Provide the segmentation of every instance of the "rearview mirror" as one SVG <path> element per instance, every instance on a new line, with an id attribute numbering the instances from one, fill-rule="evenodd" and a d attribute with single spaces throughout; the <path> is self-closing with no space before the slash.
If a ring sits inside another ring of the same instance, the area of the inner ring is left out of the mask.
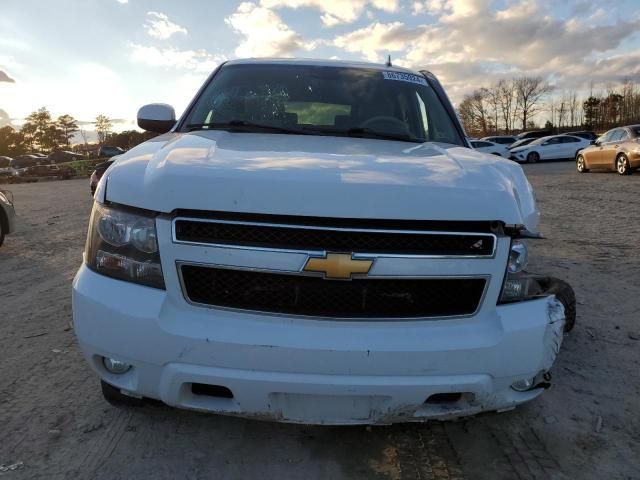
<path id="1" fill-rule="evenodd" d="M 176 118 L 174 108 L 167 104 L 156 103 L 146 105 L 140 108 L 137 114 L 137 125 L 144 130 L 160 133 L 166 133 L 172 129 L 176 122 Z"/>

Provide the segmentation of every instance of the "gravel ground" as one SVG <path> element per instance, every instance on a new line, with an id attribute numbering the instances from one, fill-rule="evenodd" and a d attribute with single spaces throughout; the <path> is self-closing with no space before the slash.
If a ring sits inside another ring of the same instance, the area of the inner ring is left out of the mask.
<path id="1" fill-rule="evenodd" d="M 174 410 L 157 406 L 126 411 L 112 408 L 102 400 L 97 381 L 79 352 L 71 326 L 70 283 L 80 262 L 91 203 L 86 179 L 12 186 L 23 229 L 9 238 L 0 250 L 0 477 L 13 478 L 152 479 L 203 478 L 261 478 L 518 479 L 544 478 L 619 479 L 640 478 L 640 328 L 638 317 L 640 302 L 640 250 L 638 239 L 640 220 L 640 174 L 625 178 L 612 173 L 576 174 L 571 162 L 526 166 L 527 173 L 537 191 L 547 240 L 533 242 L 534 268 L 566 279 L 575 287 L 578 300 L 577 328 L 566 338 L 554 372 L 554 386 L 538 399 L 509 413 L 484 415 L 456 422 L 365 428 L 308 427 L 268 423 Z"/>

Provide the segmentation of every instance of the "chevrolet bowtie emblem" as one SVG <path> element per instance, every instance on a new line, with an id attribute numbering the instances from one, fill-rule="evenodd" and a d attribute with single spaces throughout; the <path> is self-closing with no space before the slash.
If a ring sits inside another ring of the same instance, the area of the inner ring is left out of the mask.
<path id="1" fill-rule="evenodd" d="M 323 273 L 325 278 L 332 279 L 350 279 L 353 274 L 367 274 L 373 264 L 373 260 L 369 259 L 353 259 L 351 254 L 345 253 L 327 253 L 326 258 L 319 258 L 309 257 L 303 269 L 306 272 L 316 272 Z"/>

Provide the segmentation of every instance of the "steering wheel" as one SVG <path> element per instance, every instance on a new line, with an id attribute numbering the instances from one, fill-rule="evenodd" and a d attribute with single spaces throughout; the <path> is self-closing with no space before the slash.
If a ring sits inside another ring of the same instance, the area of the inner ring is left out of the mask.
<path id="1" fill-rule="evenodd" d="M 362 128 L 372 128 L 376 130 L 384 130 L 384 126 L 391 126 L 392 123 L 394 129 L 400 129 L 404 132 L 408 132 L 407 126 L 404 122 L 397 118 L 392 116 L 379 115 L 370 118 L 361 123 L 360 126 Z M 374 128 L 377 124 L 383 127 L 382 129 Z"/>

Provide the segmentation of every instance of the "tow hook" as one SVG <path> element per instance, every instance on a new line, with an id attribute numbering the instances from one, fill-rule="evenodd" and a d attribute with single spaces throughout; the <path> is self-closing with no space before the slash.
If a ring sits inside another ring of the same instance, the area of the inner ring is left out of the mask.
<path id="1" fill-rule="evenodd" d="M 541 388 L 547 389 L 551 387 L 551 381 L 552 377 L 551 372 L 545 372 L 542 377 L 543 381 L 538 382 L 532 389 Z"/>

